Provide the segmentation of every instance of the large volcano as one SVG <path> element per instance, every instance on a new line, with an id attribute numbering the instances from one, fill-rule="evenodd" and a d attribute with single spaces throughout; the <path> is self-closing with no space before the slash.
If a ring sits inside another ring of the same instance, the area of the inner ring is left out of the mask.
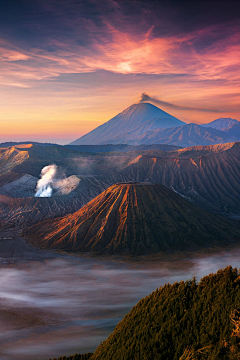
<path id="1" fill-rule="evenodd" d="M 87 134 L 78 139 L 71 143 L 71 145 L 94 145 L 111 143 L 111 139 L 115 139 L 116 136 L 120 137 L 124 134 L 138 129 L 138 135 L 141 131 L 141 127 L 143 132 L 151 130 L 158 128 L 168 128 L 180 126 L 184 125 L 185 123 L 169 114 L 168 113 L 149 103 L 141 103 L 139 104 L 135 104 L 131 106 L 116 116 Z"/>
<path id="2" fill-rule="evenodd" d="M 191 250 L 200 246 L 225 244 L 240 239 L 240 230 L 234 222 L 204 211 L 185 200 L 178 194 L 161 185 L 137 183 L 120 183 L 110 187 L 79 210 L 73 214 L 53 220 L 47 220 L 32 227 L 25 232 L 26 237 L 34 244 L 41 247 L 83 252 L 91 251 L 104 254 L 141 254 L 156 253 L 160 251 L 175 250 Z"/>

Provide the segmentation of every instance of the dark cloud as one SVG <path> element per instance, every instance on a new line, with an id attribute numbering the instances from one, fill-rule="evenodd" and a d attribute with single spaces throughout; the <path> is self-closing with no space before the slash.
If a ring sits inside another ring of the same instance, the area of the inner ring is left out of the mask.
<path id="1" fill-rule="evenodd" d="M 91 34 L 90 27 L 94 31 L 96 26 L 100 31 L 95 33 L 96 38 L 101 35 L 100 30 L 104 28 L 103 20 L 101 17 L 101 12 L 92 1 L 75 1 L 71 0 L 65 1 L 52 0 L 48 1 L 42 0 L 29 1 L 25 0 L 16 1 L 12 0 L 6 1 L 4 0 L 0 2 L 0 35 L 6 39 L 16 43 L 26 48 L 36 47 L 45 48 L 52 44 L 52 51 L 59 46 L 55 43 L 66 39 L 70 39 L 79 45 L 86 46 L 91 42 Z"/>
<path id="2" fill-rule="evenodd" d="M 208 112 L 212 112 L 217 113 L 222 112 L 224 111 L 218 110 L 206 109 L 193 107 L 189 107 L 181 106 L 167 102 L 157 99 L 159 98 L 149 96 L 148 94 L 144 93 L 142 93 L 140 101 L 140 103 L 147 102 L 152 102 L 161 106 L 163 106 L 174 109 L 183 110 L 195 111 Z"/>
<path id="3" fill-rule="evenodd" d="M 100 2 L 96 0 L 70 0 L 66 1 L 52 0 L 0 0 L 0 35 L 8 40 L 20 42 L 27 47 L 35 46 L 39 47 L 49 46 L 50 39 L 59 40 L 70 38 L 79 45 L 87 46 L 100 37 L 103 41 L 111 41 L 111 33 L 109 29 L 109 25 L 121 31 L 125 31 L 137 36 L 144 34 L 152 27 L 151 37 L 159 37 L 180 36 L 214 27 L 215 31 L 200 35 L 193 41 L 195 48 L 200 50 L 211 45 L 218 39 L 229 36 L 233 30 L 239 29 L 240 9 L 240 3 L 232 0 L 228 1 L 214 0 L 208 1 L 204 0 L 195 2 L 188 0 L 179 1 L 171 0 L 163 2 L 136 0 L 129 1 L 123 0 L 104 0 Z"/>
<path id="4" fill-rule="evenodd" d="M 154 15 L 154 23 L 156 23 L 155 30 L 156 35 L 161 35 L 165 30 L 167 35 L 172 32 L 172 35 L 180 34 L 184 34 L 205 29 L 209 27 L 217 26 L 221 27 L 230 24 L 237 23 L 240 16 L 240 3 L 230 0 L 229 2 L 213 0 L 207 1 L 205 0 L 194 2 L 190 0 L 179 1 L 169 0 L 171 1 L 162 2 L 158 7 L 154 7 L 154 3 L 150 1 L 152 9 L 152 15 Z M 158 21 L 159 17 L 162 21 Z"/>

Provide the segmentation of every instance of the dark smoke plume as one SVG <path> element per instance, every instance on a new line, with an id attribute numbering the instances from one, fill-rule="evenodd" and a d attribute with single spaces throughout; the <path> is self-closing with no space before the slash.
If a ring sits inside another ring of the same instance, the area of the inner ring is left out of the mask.
<path id="1" fill-rule="evenodd" d="M 142 93 L 140 101 L 140 103 L 147 102 L 149 101 L 162 106 L 166 106 L 166 107 L 175 109 L 184 110 L 196 111 L 209 112 L 214 112 L 218 113 L 219 112 L 224 112 L 220 110 L 217 110 L 205 109 L 201 108 L 187 107 L 181 106 L 167 102 L 157 99 L 159 98 L 152 97 L 145 93 Z"/>

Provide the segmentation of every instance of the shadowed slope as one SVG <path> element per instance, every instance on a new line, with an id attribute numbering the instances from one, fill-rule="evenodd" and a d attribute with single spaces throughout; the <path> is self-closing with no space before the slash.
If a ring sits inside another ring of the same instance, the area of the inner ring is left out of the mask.
<path id="1" fill-rule="evenodd" d="M 207 145 L 211 145 L 221 143 L 226 143 L 231 141 L 231 137 L 226 133 L 222 131 L 208 127 L 203 127 L 199 125 L 191 123 L 193 124 L 176 125 L 178 127 L 164 128 L 157 128 L 141 132 L 139 128 L 135 131 L 127 132 L 119 135 L 116 133 L 113 138 L 110 138 L 108 142 L 112 144 L 122 143 L 134 145 L 143 144 L 156 144 L 158 143 L 184 147 L 190 146 Z"/>
<path id="2" fill-rule="evenodd" d="M 112 186 L 76 212 L 63 218 L 42 222 L 29 229 L 25 234 L 33 244 L 43 247 L 83 252 L 90 251 L 107 254 L 129 254 L 156 253 L 160 251 L 192 249 L 209 244 L 216 244 L 240 239 L 240 230 L 232 222 L 213 214 L 207 213 L 190 203 L 174 192 L 161 185 L 147 184 L 120 183 Z"/>
<path id="3" fill-rule="evenodd" d="M 156 183 L 164 185 L 191 199 L 197 204 L 210 210 L 221 211 L 240 211 L 240 185 L 239 181 L 240 167 L 240 143 L 229 143 L 209 146 L 191 147 L 172 152 L 148 151 L 132 160 L 125 168 L 117 172 L 97 177 L 98 180 L 107 187 L 115 183 L 122 181 L 135 181 Z M 91 190 L 95 186 L 92 181 Z"/>
<path id="4" fill-rule="evenodd" d="M 7 195 L 0 194 L 0 222 L 2 222 L 8 227 L 14 227 L 18 226 L 22 227 L 27 226 L 31 226 L 35 223 L 47 219 L 66 215 L 76 211 L 80 208 L 93 197 L 87 189 L 83 197 L 82 193 L 73 191 L 71 194 L 60 196 L 54 196 L 50 198 L 40 197 L 42 198 L 34 197 L 14 198 Z"/>
<path id="5" fill-rule="evenodd" d="M 201 126 L 206 127 L 210 127 L 215 129 L 224 131 L 225 130 L 230 128 L 236 124 L 239 124 L 239 121 L 235 119 L 227 118 L 220 118 L 206 124 L 201 124 Z"/>
<path id="6" fill-rule="evenodd" d="M 114 139 L 116 135 L 120 136 L 125 133 L 133 131 L 143 125 L 146 121 L 155 119 L 155 125 L 151 125 L 158 128 L 172 127 L 177 126 L 183 126 L 184 122 L 174 117 L 166 112 L 151 104 L 147 103 L 142 103 L 140 104 L 134 104 L 105 123 L 101 125 L 87 134 L 69 144 L 72 145 L 91 145 L 104 144 L 109 143 L 109 140 Z"/>
<path id="7" fill-rule="evenodd" d="M 27 174 L 38 178 L 42 168 L 50 164 L 54 164 L 58 166 L 59 173 L 61 179 L 61 170 L 68 176 L 73 175 L 82 175 L 101 174 L 113 170 L 121 168 L 128 163 L 129 159 L 134 158 L 134 153 L 124 152 L 125 153 L 118 152 L 116 155 L 111 153 L 107 154 L 103 153 L 102 154 L 90 153 L 85 152 L 58 145 L 46 146 L 41 146 L 29 144 L 21 144 L 13 147 L 5 148 L 0 148 L 0 186 L 24 175 Z M 173 150 L 179 148 L 163 145 L 158 145 L 155 147 L 165 150 Z M 148 146 L 138 148 L 141 152 L 150 147 Z M 6 179 L 10 174 L 11 171 L 11 179 Z M 113 147 L 111 151 L 115 150 L 113 145 Z M 138 150 L 137 146 L 134 150 Z"/>
<path id="8" fill-rule="evenodd" d="M 58 145 L 54 146 L 41 146 L 29 144 L 22 144 L 6 148 L 0 148 L 0 177 L 11 172 L 16 174 L 28 174 L 33 176 L 38 177 L 43 167 L 53 163 L 66 169 L 67 169 L 70 174 L 76 173 L 78 169 L 77 161 L 81 161 L 82 158 L 85 154 Z M 16 178 L 20 176 L 15 175 Z M 0 179 L 0 186 L 1 184 L 1 177 Z"/>
<path id="9" fill-rule="evenodd" d="M 157 183 L 164 185 L 190 199 L 195 203 L 209 210 L 220 211 L 225 214 L 232 211 L 236 212 L 240 211 L 240 185 L 239 181 L 240 167 L 240 143 L 229 143 L 216 145 L 192 147 L 179 150 L 166 152 L 158 150 L 140 151 L 128 153 L 112 153 L 99 156 L 89 154 L 84 158 L 80 152 L 66 151 L 60 147 L 46 147 L 44 151 L 40 147 L 35 148 L 22 149 L 23 152 L 27 151 L 30 156 L 21 164 L 16 167 L 23 172 L 21 175 L 9 170 L 4 173 L 0 173 L 0 194 L 18 198 L 24 196 L 34 196 L 37 179 L 23 173 L 24 167 L 34 173 L 40 172 L 42 166 L 49 164 L 49 159 L 59 159 L 59 164 L 69 164 L 74 169 L 84 170 L 87 175 L 100 173 L 104 175 L 84 176 L 73 176 L 63 180 L 63 186 L 69 190 L 63 192 L 63 197 L 59 192 L 54 192 L 53 198 L 42 200 L 35 199 L 26 206 L 23 199 L 17 208 L 5 209 L 1 212 L 1 219 L 14 223 L 34 221 L 34 223 L 50 217 L 62 216 L 74 212 L 112 185 L 121 182 L 133 181 Z M 10 149 L 3 149 L 5 155 L 11 153 Z M 7 169 L 12 168 L 7 159 Z M 32 213 L 30 203 L 35 208 Z"/>

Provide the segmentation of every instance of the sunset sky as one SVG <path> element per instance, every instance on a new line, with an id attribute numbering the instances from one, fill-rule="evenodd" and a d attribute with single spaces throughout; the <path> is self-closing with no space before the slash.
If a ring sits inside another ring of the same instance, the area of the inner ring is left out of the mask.
<path id="1" fill-rule="evenodd" d="M 0 59 L 1 63 L 0 84 L 0 122 L 1 126 L 0 141 L 39 141 L 66 144 L 93 129 L 133 104 L 139 102 L 143 92 L 163 102 L 159 107 L 180 119 L 187 122 L 205 123 L 220 117 L 230 117 L 240 120 L 240 2 L 226 1 L 179 1 L 168 0 L 162 1 L 106 0 L 0 0 Z"/>

